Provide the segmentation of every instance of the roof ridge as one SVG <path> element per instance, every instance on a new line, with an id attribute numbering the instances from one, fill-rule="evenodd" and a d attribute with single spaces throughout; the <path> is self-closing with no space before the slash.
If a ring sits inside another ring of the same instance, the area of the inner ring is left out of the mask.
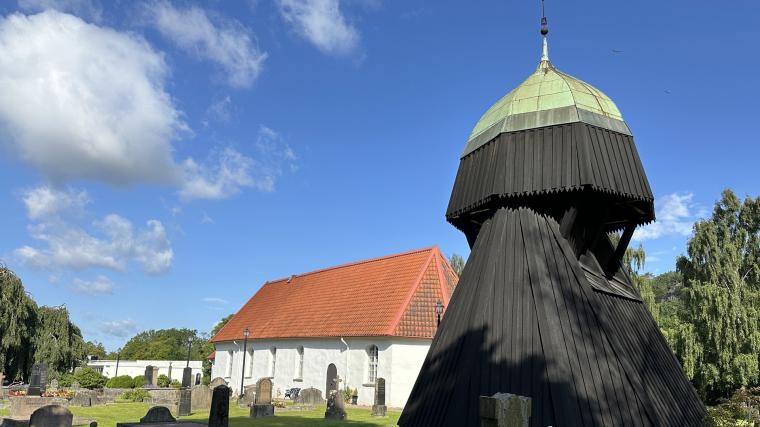
<path id="1" fill-rule="evenodd" d="M 268 285 L 288 280 L 288 279 L 293 278 L 302 277 L 327 271 L 375 262 L 398 257 L 410 255 L 417 253 L 425 252 L 437 249 L 437 245 L 430 246 L 418 249 L 410 250 L 394 254 L 388 255 L 362 260 L 350 262 L 329 267 L 319 269 L 300 274 L 296 274 L 274 280 L 267 280 L 262 287 Z"/>

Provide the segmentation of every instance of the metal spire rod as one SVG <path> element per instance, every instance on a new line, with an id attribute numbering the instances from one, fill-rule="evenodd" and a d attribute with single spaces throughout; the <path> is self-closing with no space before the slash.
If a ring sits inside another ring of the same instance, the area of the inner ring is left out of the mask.
<path id="1" fill-rule="evenodd" d="M 545 14 L 545 9 L 544 0 L 541 0 L 541 27 L 540 31 L 542 35 L 543 39 L 543 45 L 542 52 L 541 61 L 549 61 L 547 40 L 548 28 L 547 20 Z"/>

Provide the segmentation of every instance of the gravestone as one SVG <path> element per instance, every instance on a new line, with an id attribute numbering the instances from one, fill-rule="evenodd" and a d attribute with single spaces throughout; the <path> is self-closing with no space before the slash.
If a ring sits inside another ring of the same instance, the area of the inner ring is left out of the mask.
<path id="1" fill-rule="evenodd" d="M 145 374 L 144 374 L 146 382 L 144 388 L 157 388 L 158 368 L 154 366 L 148 365 L 145 370 Z"/>
<path id="2" fill-rule="evenodd" d="M 256 390 L 255 403 L 250 408 L 250 417 L 255 418 L 259 418 L 270 417 L 274 415 L 274 407 L 272 403 L 272 381 L 268 378 L 261 378 L 256 385 Z"/>
<path id="3" fill-rule="evenodd" d="M 206 413 L 210 407 L 211 403 L 212 390 L 208 386 L 204 385 L 198 385 L 191 388 L 191 412 L 203 410 Z"/>
<path id="4" fill-rule="evenodd" d="M 327 401 L 327 405 L 325 415 L 325 419 L 342 420 L 346 420 L 346 414 L 344 406 L 343 396 L 337 391 L 332 391 Z"/>
<path id="5" fill-rule="evenodd" d="M 326 376 L 326 382 L 325 395 L 328 399 L 333 391 L 337 391 L 338 386 L 337 377 L 338 379 L 337 371 L 337 367 L 332 363 L 328 365 Z"/>
<path id="6" fill-rule="evenodd" d="M 29 396 L 41 396 L 45 391 L 45 386 L 47 382 L 47 364 L 43 363 L 35 363 L 32 368 L 32 371 L 30 379 L 30 384 L 26 394 Z"/>
<path id="7" fill-rule="evenodd" d="M 497 393 L 491 396 L 480 396 L 479 407 L 481 423 L 481 427 L 498 427 L 503 426 L 526 427 L 530 426 L 531 406 L 531 398 L 507 393 Z"/>
<path id="8" fill-rule="evenodd" d="M 35 410 L 31 415 L 29 422 L 29 427 L 71 427 L 73 423 L 73 414 L 66 408 L 59 405 L 47 405 Z"/>
<path id="9" fill-rule="evenodd" d="M 0 374 L 0 399 L 3 399 L 4 397 L 4 390 L 3 385 L 4 379 L 4 375 L 1 371 Z"/>
<path id="10" fill-rule="evenodd" d="M 225 378 L 217 377 L 210 382 L 209 386 L 212 390 L 219 386 L 220 385 L 225 385 L 228 383 L 223 379 Z"/>
<path id="11" fill-rule="evenodd" d="M 386 416 L 387 408 L 385 401 L 386 388 L 385 385 L 385 378 L 377 378 L 375 386 L 374 401 L 372 412 L 372 416 L 382 417 Z"/>
<path id="12" fill-rule="evenodd" d="M 192 402 L 191 403 L 192 392 L 190 388 L 184 388 L 179 391 L 179 399 L 177 409 L 177 416 L 187 416 L 191 414 Z"/>
<path id="13" fill-rule="evenodd" d="M 73 381 L 71 387 L 74 391 L 80 390 L 81 388 L 81 386 L 79 382 L 77 381 Z"/>
<path id="14" fill-rule="evenodd" d="M 161 406 L 154 406 L 149 409 L 145 416 L 140 419 L 140 423 L 145 424 L 152 423 L 156 423 L 175 422 L 176 420 L 172 415 L 170 411 L 167 407 Z"/>
<path id="15" fill-rule="evenodd" d="M 302 389 L 296 399 L 296 403 L 312 406 L 320 405 L 325 404 L 325 400 L 322 396 L 321 390 L 311 387 L 310 388 Z"/>
<path id="16" fill-rule="evenodd" d="M 52 381 L 51 379 L 49 386 L 48 385 L 48 390 L 52 392 L 57 392 L 59 387 L 59 383 L 57 379 L 53 379 Z"/>
<path id="17" fill-rule="evenodd" d="M 200 385 L 201 383 L 201 374 L 196 372 L 194 385 Z"/>
<path id="18" fill-rule="evenodd" d="M 212 398 L 209 418 L 208 427 L 229 427 L 229 402 L 231 391 L 231 389 L 227 386 L 223 384 L 214 388 L 212 394 Z"/>
<path id="19" fill-rule="evenodd" d="M 192 368 L 188 367 L 187 367 L 183 369 L 182 386 L 184 388 L 188 388 L 192 386 Z"/>

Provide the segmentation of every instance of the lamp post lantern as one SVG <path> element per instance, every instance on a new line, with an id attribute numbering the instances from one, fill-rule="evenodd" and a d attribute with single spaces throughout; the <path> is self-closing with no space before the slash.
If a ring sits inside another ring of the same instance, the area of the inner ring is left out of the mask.
<path id="1" fill-rule="evenodd" d="M 240 396 L 242 397 L 244 393 L 244 388 L 245 366 L 245 361 L 247 350 L 247 341 L 249 334 L 249 329 L 250 328 L 246 327 L 243 332 L 244 338 L 244 343 L 242 363 L 241 373 Z"/>
<path id="2" fill-rule="evenodd" d="M 435 306 L 435 310 L 437 317 L 437 324 L 439 327 L 441 319 L 442 312 L 443 314 L 444 307 L 441 301 L 438 301 Z"/>

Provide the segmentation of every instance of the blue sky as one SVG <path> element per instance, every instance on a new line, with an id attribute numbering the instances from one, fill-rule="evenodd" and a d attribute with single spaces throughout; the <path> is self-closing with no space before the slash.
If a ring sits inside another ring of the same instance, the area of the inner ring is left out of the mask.
<path id="1" fill-rule="evenodd" d="M 0 259 L 17 273 L 39 304 L 67 306 L 87 337 L 115 350 L 135 333 L 148 328 L 185 327 L 206 331 L 221 317 L 238 309 L 265 281 L 340 263 L 437 244 L 447 255 L 469 253 L 464 236 L 445 222 L 444 214 L 464 143 L 478 118 L 491 104 L 531 74 L 540 56 L 537 1 L 511 2 L 283 0 L 236 2 L 52 0 L 23 0 L 0 3 L 0 198 L 4 219 L 0 224 Z M 559 69 L 595 85 L 615 101 L 632 130 L 655 195 L 659 221 L 636 235 L 648 253 L 647 271 L 660 272 L 672 269 L 695 220 L 709 213 L 722 188 L 733 188 L 740 196 L 757 195 L 759 149 L 754 132 L 760 88 L 754 81 L 758 60 L 760 4 L 747 1 L 732 2 L 731 7 L 705 2 L 561 2 L 548 0 L 550 58 Z"/>

